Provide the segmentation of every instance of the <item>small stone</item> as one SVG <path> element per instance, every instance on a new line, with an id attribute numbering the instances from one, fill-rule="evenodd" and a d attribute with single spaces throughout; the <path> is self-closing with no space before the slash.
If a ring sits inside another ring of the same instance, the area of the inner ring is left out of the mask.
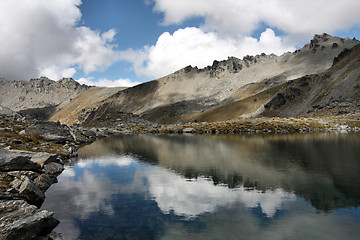
<path id="1" fill-rule="evenodd" d="M 193 128 L 185 128 L 181 131 L 184 133 L 195 133 L 195 129 Z"/>
<path id="2" fill-rule="evenodd" d="M 19 135 L 25 135 L 26 133 L 26 131 L 25 130 L 21 130 L 19 133 Z"/>
<path id="3" fill-rule="evenodd" d="M 64 169 L 64 166 L 63 165 L 59 163 L 58 163 L 53 162 L 49 163 L 43 166 L 45 167 L 43 168 L 45 173 L 50 175 L 51 176 L 56 176 L 60 174 Z"/>

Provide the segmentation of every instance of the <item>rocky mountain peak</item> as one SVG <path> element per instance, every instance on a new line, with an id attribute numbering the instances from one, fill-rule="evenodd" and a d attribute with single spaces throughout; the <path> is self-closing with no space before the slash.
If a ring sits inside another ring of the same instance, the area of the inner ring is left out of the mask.
<path id="1" fill-rule="evenodd" d="M 30 82 L 50 82 L 54 81 L 46 77 L 42 76 L 40 78 L 34 79 L 30 79 L 29 83 Z"/>
<path id="2" fill-rule="evenodd" d="M 335 49 L 342 45 L 348 48 L 350 48 L 359 43 L 360 43 L 355 37 L 354 39 L 335 37 L 325 33 L 322 34 L 315 34 L 312 40 L 301 49 L 299 50 L 303 50 L 307 48 L 309 49 L 314 53 L 318 50 L 322 51 L 326 49 L 327 48 L 331 49 Z M 297 49 L 296 53 L 299 51 Z"/>
<path id="3" fill-rule="evenodd" d="M 213 61 L 212 65 L 207 66 L 199 69 L 197 66 L 193 67 L 190 65 L 185 67 L 174 73 L 176 75 L 195 73 L 208 73 L 211 77 L 215 77 L 220 73 L 225 71 L 234 74 L 240 72 L 243 68 L 247 68 L 262 61 L 277 57 L 275 54 L 268 54 L 262 53 L 254 56 L 250 55 L 245 56 L 241 59 L 233 56 L 229 56 L 227 60 L 219 60 L 221 61 L 215 60 Z"/>
<path id="4" fill-rule="evenodd" d="M 325 42 L 334 37 L 326 33 L 322 33 L 324 34 L 315 34 L 312 40 L 311 41 L 321 42 Z"/>
<path id="5" fill-rule="evenodd" d="M 75 85 L 79 86 L 82 84 L 80 84 L 72 78 L 63 78 L 57 81 L 57 82 L 61 84 L 62 85 Z"/>
<path id="6" fill-rule="evenodd" d="M 84 84 L 81 84 L 76 81 L 72 78 L 63 78 L 59 80 L 58 79 L 57 84 L 68 89 L 80 89 L 85 90 L 91 87 Z"/>

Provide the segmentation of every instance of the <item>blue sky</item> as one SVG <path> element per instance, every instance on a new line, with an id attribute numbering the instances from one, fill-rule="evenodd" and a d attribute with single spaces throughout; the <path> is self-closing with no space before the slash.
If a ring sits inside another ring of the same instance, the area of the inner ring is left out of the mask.
<path id="1" fill-rule="evenodd" d="M 0 77 L 10 80 L 26 80 L 43 76 L 56 80 L 65 77 L 72 77 L 82 83 L 103 86 L 130 86 L 164 76 L 188 65 L 203 67 L 212 64 L 213 60 L 223 60 L 229 56 L 242 57 L 249 54 L 272 53 L 279 55 L 287 51 L 293 51 L 310 41 L 314 34 L 328 33 L 334 35 L 360 39 L 360 13 L 360 1 L 354 0 L 331 1 L 325 0 L 300 0 L 294 1 L 280 0 L 144 0 L 16 0 L 0 0 L 0 45 L 2 49 L 0 53 Z"/>
<path id="2" fill-rule="evenodd" d="M 180 28 L 191 27 L 199 27 L 202 20 L 198 18 L 185 21 L 183 24 L 166 26 L 160 24 L 163 18 L 163 14 L 153 12 L 154 3 L 147 3 L 143 0 L 84 0 L 79 7 L 82 13 L 82 19 L 78 25 L 84 25 L 96 30 L 103 32 L 112 29 L 116 29 L 117 35 L 116 39 L 117 49 L 121 51 L 131 48 L 136 49 L 140 49 L 146 45 L 154 45 L 163 32 L 174 32 Z M 114 80 L 120 78 L 127 78 L 138 83 L 152 79 L 144 77 L 138 77 L 133 70 L 130 62 L 120 61 L 115 63 L 104 72 L 96 72 L 91 75 L 96 79 L 100 79 L 105 77 Z M 80 71 L 73 76 L 77 79 L 85 76 L 84 73 Z"/>

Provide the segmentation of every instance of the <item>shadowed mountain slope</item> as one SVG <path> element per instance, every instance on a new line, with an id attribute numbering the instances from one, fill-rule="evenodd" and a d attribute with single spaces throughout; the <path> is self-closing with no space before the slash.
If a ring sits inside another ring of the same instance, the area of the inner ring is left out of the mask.
<path id="1" fill-rule="evenodd" d="M 63 103 L 56 108 L 57 110 L 53 116 L 48 120 L 53 121 L 60 121 L 68 125 L 71 125 L 75 123 L 81 122 L 88 117 L 88 116 L 97 106 L 102 101 L 117 92 L 126 89 L 121 87 L 112 88 L 100 87 L 93 87 L 79 93 L 77 96 L 70 101 L 67 101 Z"/>

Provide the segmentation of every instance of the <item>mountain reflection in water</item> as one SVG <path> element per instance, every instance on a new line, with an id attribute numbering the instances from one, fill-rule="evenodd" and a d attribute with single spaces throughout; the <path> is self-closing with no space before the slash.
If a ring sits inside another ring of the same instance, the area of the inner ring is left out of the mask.
<path id="1" fill-rule="evenodd" d="M 195 136 L 156 136 L 152 135 L 116 136 L 94 142 L 80 150 L 78 161 L 67 167 L 59 179 L 59 183 L 49 189 L 43 208 L 51 210 L 61 222 L 56 230 L 62 233 L 65 239 L 264 239 L 278 239 L 282 238 L 301 239 L 355 239 L 360 233 L 360 211 L 356 208 L 360 202 L 360 136 L 356 134 L 339 135 L 332 133 L 322 134 Z"/>

